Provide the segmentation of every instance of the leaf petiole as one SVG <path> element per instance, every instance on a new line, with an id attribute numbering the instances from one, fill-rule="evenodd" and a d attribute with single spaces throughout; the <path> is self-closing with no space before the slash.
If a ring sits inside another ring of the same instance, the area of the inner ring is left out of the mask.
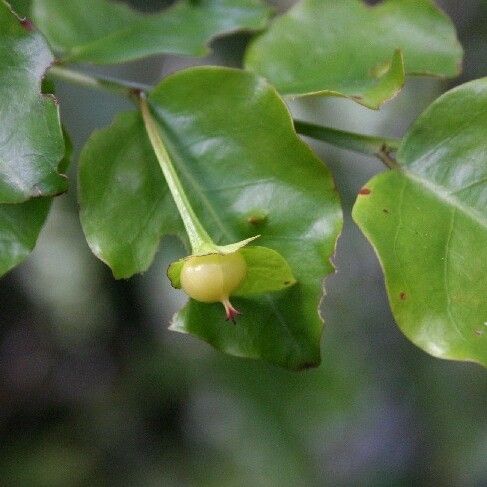
<path id="1" fill-rule="evenodd" d="M 104 91 L 106 91 L 133 99 L 134 95 L 141 92 L 150 91 L 152 87 L 145 85 L 116 79 L 86 74 L 55 64 L 49 68 L 47 73 L 50 77 L 82 86 L 88 88 Z"/>
<path id="2" fill-rule="evenodd" d="M 294 120 L 295 129 L 298 133 L 345 149 L 364 154 L 377 156 L 386 166 L 392 169 L 397 166 L 396 161 L 391 157 L 391 153 L 397 151 L 401 143 L 401 139 L 383 137 L 381 136 L 373 136 L 357 133 L 345 131 L 329 127 L 314 124 L 298 120 Z"/>
<path id="3" fill-rule="evenodd" d="M 189 201 L 173 164 L 170 156 L 161 138 L 157 124 L 154 119 L 149 108 L 145 94 L 141 93 L 139 97 L 139 103 L 145 127 L 149 138 L 167 183 L 184 225 L 189 238 L 193 254 L 199 255 L 219 252 L 218 246 L 213 242 L 196 215 Z"/>

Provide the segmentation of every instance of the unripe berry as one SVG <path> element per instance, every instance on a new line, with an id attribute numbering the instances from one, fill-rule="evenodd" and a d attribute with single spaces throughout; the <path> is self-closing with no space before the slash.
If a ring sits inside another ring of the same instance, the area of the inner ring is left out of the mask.
<path id="1" fill-rule="evenodd" d="M 182 289 L 192 298 L 198 301 L 206 303 L 222 302 L 226 311 L 227 319 L 234 321 L 235 316 L 240 313 L 230 304 L 229 298 L 233 292 L 237 289 L 244 279 L 247 271 L 247 265 L 242 255 L 238 251 L 230 254 L 213 254 L 202 256 L 192 256 L 186 259 L 182 268 L 180 277 Z"/>

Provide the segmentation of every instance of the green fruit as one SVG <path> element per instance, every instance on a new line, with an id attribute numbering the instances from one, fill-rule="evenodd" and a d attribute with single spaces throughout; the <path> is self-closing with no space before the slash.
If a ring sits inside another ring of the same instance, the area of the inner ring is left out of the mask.
<path id="1" fill-rule="evenodd" d="M 185 261 L 181 271 L 181 286 L 188 296 L 200 302 L 209 303 L 222 302 L 225 308 L 227 319 L 234 321 L 235 316 L 240 313 L 230 304 L 229 298 L 234 291 L 238 288 L 246 276 L 247 270 L 247 265 L 245 260 L 239 252 L 235 252 L 230 254 L 213 254 L 202 256 L 191 256 Z"/>

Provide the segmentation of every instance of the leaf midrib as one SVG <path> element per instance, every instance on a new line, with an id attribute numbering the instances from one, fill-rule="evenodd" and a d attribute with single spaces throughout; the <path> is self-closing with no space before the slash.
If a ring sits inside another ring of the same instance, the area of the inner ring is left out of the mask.
<path id="1" fill-rule="evenodd" d="M 158 126 L 164 141 L 171 155 L 175 160 L 176 167 L 198 196 L 200 201 L 214 218 L 215 222 L 228 240 L 234 242 L 240 238 L 229 230 L 224 224 L 210 201 L 207 197 L 204 190 L 197 180 L 192 175 L 190 170 L 185 162 L 185 158 L 178 148 L 183 144 L 179 144 L 177 137 L 165 126 L 164 119 L 156 109 Z M 265 298 L 268 302 L 274 314 L 288 334 L 297 348 L 301 351 L 301 344 L 292 329 L 279 311 L 278 307 L 273 296 L 266 294 Z"/>
<path id="2" fill-rule="evenodd" d="M 206 195 L 203 188 L 193 176 L 185 161 L 187 154 L 182 154 L 180 148 L 182 144 L 180 144 L 177 137 L 164 125 L 158 112 L 156 110 L 158 126 L 165 144 L 168 145 L 168 150 L 178 171 L 180 172 L 186 182 L 190 185 L 193 192 L 197 195 L 200 202 L 212 217 L 217 226 L 230 243 L 237 241 L 239 238 L 225 226 L 222 220 Z"/>

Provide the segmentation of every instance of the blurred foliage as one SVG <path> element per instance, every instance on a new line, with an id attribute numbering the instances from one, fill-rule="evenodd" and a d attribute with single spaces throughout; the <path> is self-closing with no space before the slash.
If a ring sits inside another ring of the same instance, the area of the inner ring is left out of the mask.
<path id="1" fill-rule="evenodd" d="M 57 200 L 37 249 L 27 263 L 1 280 L 0 291 L 0 484 L 7 486 L 154 486 L 253 487 L 389 485 L 482 486 L 487 484 L 487 377 L 479 366 L 436 360 L 417 349 L 399 333 L 389 312 L 380 270 L 372 249 L 348 219 L 335 259 L 339 272 L 327 280 L 328 293 L 322 310 L 326 318 L 321 368 L 303 373 L 293 373 L 250 361 L 226 357 L 187 337 L 167 331 L 168 318 L 181 305 L 182 295 L 171 289 L 164 274 L 167 264 L 185 253 L 175 239 L 166 239 L 166 250 L 146 274 L 124 281 L 114 281 L 109 271 L 92 256 L 82 238 L 73 191 Z M 303 101 L 292 108 L 300 117 L 329 123 L 344 128 L 399 137 L 418 113 L 447 86 L 437 81 L 412 80 L 403 94 L 377 114 L 342 100 Z M 129 105 L 115 97 L 61 85 L 57 88 L 62 110 L 77 152 L 92 130 L 107 125 L 115 113 Z M 486 74 L 487 44 L 487 4 L 481 0 L 453 1 L 440 2 L 453 17 L 467 52 L 463 81 Z M 381 167 L 373 160 L 316 143 L 312 146 L 326 159 L 333 171 L 348 214 L 358 189 Z M 126 78 L 155 83 L 162 75 L 189 63 L 170 57 L 106 71 Z M 246 35 L 214 42 L 217 53 L 203 63 L 238 62 Z"/>

